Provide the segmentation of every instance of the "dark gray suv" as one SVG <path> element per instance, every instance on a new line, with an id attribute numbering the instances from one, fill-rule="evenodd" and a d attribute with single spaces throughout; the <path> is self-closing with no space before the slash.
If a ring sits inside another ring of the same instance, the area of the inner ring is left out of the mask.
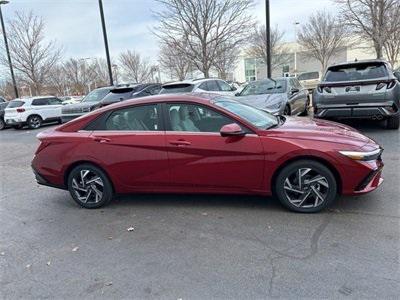
<path id="1" fill-rule="evenodd" d="M 387 129 L 398 129 L 400 118 L 400 84 L 387 62 L 383 60 L 364 60 L 334 65 L 329 67 L 326 72 L 323 79 L 314 92 L 313 96 L 314 116 L 318 118 L 335 119 L 355 118 L 379 120 L 387 120 Z"/>

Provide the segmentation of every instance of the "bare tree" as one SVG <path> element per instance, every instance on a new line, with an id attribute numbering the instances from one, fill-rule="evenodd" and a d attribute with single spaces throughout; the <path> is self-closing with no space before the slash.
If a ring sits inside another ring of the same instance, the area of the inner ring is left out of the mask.
<path id="1" fill-rule="evenodd" d="M 377 58 L 382 58 L 385 39 L 393 33 L 394 27 L 400 26 L 400 19 L 398 15 L 400 4 L 400 0 L 335 0 L 341 7 L 340 15 L 343 21 L 343 25 L 348 26 L 359 36 L 372 42 L 376 53 Z M 397 14 L 392 14 L 393 11 L 397 11 Z M 395 23 L 393 27 L 393 22 Z"/>
<path id="2" fill-rule="evenodd" d="M 284 32 L 275 27 L 271 32 L 270 38 L 271 44 L 271 64 L 272 70 L 286 64 L 290 62 L 290 58 L 287 54 L 288 50 L 283 43 Z M 247 52 L 248 55 L 253 57 L 262 59 L 265 64 L 267 64 L 267 50 L 266 30 L 265 26 L 261 25 L 255 27 L 250 40 L 250 46 Z"/>
<path id="3" fill-rule="evenodd" d="M 344 47 L 348 46 L 349 44 L 347 37 L 347 29 L 339 23 L 337 18 L 326 12 L 318 12 L 311 16 L 306 24 L 302 26 L 298 34 L 298 42 L 306 51 L 304 54 L 310 58 L 314 58 L 320 62 L 322 72 L 326 70 L 329 60 L 340 50 Z"/>
<path id="4" fill-rule="evenodd" d="M 234 68 L 238 59 L 239 54 L 239 50 L 235 47 L 229 47 L 229 45 L 224 45 L 218 49 L 217 50 L 213 65 L 218 72 L 218 77 L 225 80 L 227 79 L 229 72 L 233 71 Z"/>
<path id="5" fill-rule="evenodd" d="M 184 52 L 180 50 L 179 46 L 171 42 L 168 42 L 161 45 L 159 57 L 159 62 L 162 68 L 169 73 L 171 77 L 176 78 L 181 81 L 185 79 L 188 73 L 191 66 L 190 60 L 188 60 Z"/>
<path id="6" fill-rule="evenodd" d="M 96 63 L 90 62 L 85 59 L 81 59 L 71 58 L 63 64 L 63 69 L 65 73 L 66 79 L 69 85 L 69 92 L 75 94 L 84 94 L 90 91 L 90 85 L 96 80 L 97 76 L 96 70 L 97 66 Z"/>
<path id="7" fill-rule="evenodd" d="M 44 35 L 45 25 L 42 19 L 31 12 L 27 13 L 21 12 L 16 12 L 14 19 L 9 22 L 8 27 L 9 34 L 8 38 L 10 51 L 12 57 L 13 65 L 20 75 L 23 81 L 33 87 L 33 94 L 40 94 L 41 86 L 45 83 L 50 72 L 53 66 L 59 61 L 61 53 L 61 49 L 57 47 L 54 41 L 46 42 Z M 2 55 L 1 60 L 3 64 L 8 64 L 6 58 Z"/>
<path id="8" fill-rule="evenodd" d="M 162 41 L 172 43 L 203 73 L 205 77 L 209 77 L 209 73 L 211 68 L 214 64 L 217 54 L 222 53 L 227 50 L 226 46 L 237 47 L 245 42 L 251 29 L 254 25 L 253 19 L 248 13 L 249 9 L 253 4 L 253 0 L 156 0 L 162 5 L 163 10 L 155 14 L 159 21 L 159 25 L 155 28 L 154 32 Z"/>
<path id="9" fill-rule="evenodd" d="M 121 68 L 126 79 L 131 80 L 138 83 L 146 82 L 150 79 L 151 73 L 151 66 L 147 59 L 143 59 L 139 54 L 134 51 L 128 50 L 120 54 L 119 60 Z"/>
<path id="10" fill-rule="evenodd" d="M 392 68 L 396 68 L 400 59 L 400 23 L 399 25 L 400 18 L 398 17 L 400 14 L 400 6 L 395 9 L 389 13 L 389 19 L 385 22 L 388 22 L 387 27 L 388 25 L 388 31 L 383 42 L 383 46 L 384 52 L 388 60 L 392 67 Z"/>
<path id="11" fill-rule="evenodd" d="M 64 95 L 67 89 L 68 91 L 69 87 L 69 83 L 64 69 L 62 65 L 56 65 L 50 70 L 49 75 L 47 81 L 47 86 L 51 86 L 53 90 L 55 90 L 57 95 Z"/>

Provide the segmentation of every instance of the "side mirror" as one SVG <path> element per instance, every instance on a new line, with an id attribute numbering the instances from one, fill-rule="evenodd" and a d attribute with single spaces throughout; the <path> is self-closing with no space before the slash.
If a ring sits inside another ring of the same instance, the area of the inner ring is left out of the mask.
<path id="1" fill-rule="evenodd" d="M 235 123 L 231 123 L 233 124 L 228 124 L 223 126 L 220 130 L 220 133 L 222 137 L 237 136 L 241 136 L 245 135 L 245 133 L 239 125 Z"/>
<path id="2" fill-rule="evenodd" d="M 236 92 L 238 93 L 235 93 L 235 96 L 240 96 L 240 92 Z"/>
<path id="3" fill-rule="evenodd" d="M 300 90 L 297 88 L 292 88 L 290 92 L 292 95 L 298 93 Z"/>
<path id="4" fill-rule="evenodd" d="M 232 86 L 231 89 L 231 91 L 236 91 L 238 89 L 234 86 Z"/>

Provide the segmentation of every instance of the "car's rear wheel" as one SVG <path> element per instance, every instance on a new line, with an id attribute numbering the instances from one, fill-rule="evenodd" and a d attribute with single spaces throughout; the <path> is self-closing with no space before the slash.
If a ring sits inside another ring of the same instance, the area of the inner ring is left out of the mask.
<path id="1" fill-rule="evenodd" d="M 335 177 L 329 169 L 319 162 L 311 160 L 298 160 L 284 167 L 277 176 L 275 184 L 275 194 L 283 205 L 293 211 L 297 212 L 310 213 L 319 212 L 331 204 L 335 200 L 337 193 L 337 183 Z"/>
<path id="2" fill-rule="evenodd" d="M 68 189 L 74 201 L 84 208 L 99 208 L 109 203 L 113 197 L 113 190 L 112 185 L 106 174 L 100 169 L 90 164 L 77 165 L 69 174 L 68 179 Z"/>
<path id="3" fill-rule="evenodd" d="M 392 116 L 387 119 L 386 128 L 389 129 L 399 129 L 400 125 L 400 115 L 395 115 L 397 116 Z"/>
<path id="4" fill-rule="evenodd" d="M 36 129 L 40 127 L 42 123 L 42 118 L 40 116 L 36 115 L 31 115 L 27 120 L 28 127 L 31 129 Z"/>
<path id="5" fill-rule="evenodd" d="M 0 120 L 0 130 L 3 130 L 5 127 L 5 123 L 3 119 L 1 117 Z"/>

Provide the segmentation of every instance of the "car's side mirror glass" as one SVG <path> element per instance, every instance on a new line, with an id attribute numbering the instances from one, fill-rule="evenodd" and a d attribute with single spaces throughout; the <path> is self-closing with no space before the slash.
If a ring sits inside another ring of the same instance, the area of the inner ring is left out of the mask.
<path id="1" fill-rule="evenodd" d="M 223 126 L 220 131 L 220 133 L 222 137 L 235 136 L 241 136 L 245 135 L 245 133 L 239 125 L 235 123 L 231 123 L 233 124 L 228 124 Z"/>

